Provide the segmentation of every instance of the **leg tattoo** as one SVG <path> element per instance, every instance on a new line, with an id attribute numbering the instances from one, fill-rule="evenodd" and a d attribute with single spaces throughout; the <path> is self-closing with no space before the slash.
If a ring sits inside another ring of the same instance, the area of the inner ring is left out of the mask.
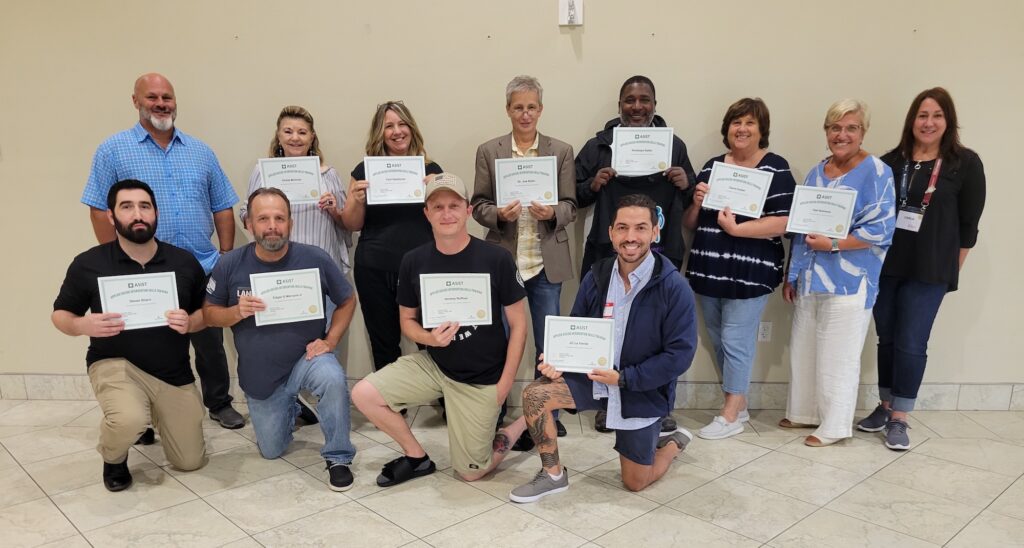
<path id="1" fill-rule="evenodd" d="M 546 468 L 551 468 L 559 466 L 560 461 L 557 446 L 555 446 L 553 452 L 540 452 L 540 456 L 542 463 L 542 467 Z"/>

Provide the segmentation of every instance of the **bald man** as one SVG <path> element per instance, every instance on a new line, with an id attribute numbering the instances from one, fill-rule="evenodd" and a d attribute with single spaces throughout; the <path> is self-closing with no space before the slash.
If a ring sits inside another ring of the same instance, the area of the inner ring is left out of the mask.
<path id="1" fill-rule="evenodd" d="M 190 251 L 200 263 L 208 277 L 220 255 L 233 249 L 234 229 L 233 207 L 238 198 L 212 150 L 206 144 L 175 128 L 176 98 L 173 86 L 164 75 L 151 73 L 140 76 L 135 82 L 132 101 L 140 119 L 135 126 L 110 137 L 97 148 L 81 202 L 89 206 L 91 224 L 100 244 L 115 240 L 115 233 L 108 220 L 106 198 L 109 188 L 118 180 L 133 179 L 145 182 L 153 189 L 160 207 L 156 239 Z M 245 419 L 231 407 L 230 382 L 221 328 L 208 328 L 189 335 L 196 355 L 196 368 L 201 381 L 204 404 L 210 411 L 210 416 L 226 429 L 242 428 Z M 210 241 L 215 230 L 220 249 Z"/>

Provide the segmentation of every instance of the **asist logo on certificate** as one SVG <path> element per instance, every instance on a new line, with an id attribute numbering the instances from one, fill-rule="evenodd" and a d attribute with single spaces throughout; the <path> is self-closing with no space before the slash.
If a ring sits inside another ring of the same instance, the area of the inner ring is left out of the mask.
<path id="1" fill-rule="evenodd" d="M 495 159 L 495 202 L 498 207 L 503 207 L 517 200 L 526 208 L 535 201 L 543 205 L 558 205 L 557 172 L 557 159 L 554 155 L 544 157 L 500 159 Z"/>
<path id="2" fill-rule="evenodd" d="M 256 312 L 255 319 L 256 326 L 261 326 L 321 319 L 325 317 L 324 308 L 324 298 L 319 268 L 250 274 L 250 284 L 252 295 L 261 299 L 266 306 L 266 310 Z"/>
<path id="3" fill-rule="evenodd" d="M 180 309 L 178 297 L 175 272 L 170 272 L 159 273 L 101 277 L 97 278 L 100 296 L 102 311 L 106 313 L 120 313 L 125 324 L 125 330 L 163 326 L 167 325 L 166 311 Z"/>
<path id="4" fill-rule="evenodd" d="M 545 362 L 563 372 L 588 373 L 595 369 L 608 369 L 612 367 L 615 353 L 614 320 L 610 319 L 556 316 L 546 316 L 545 321 L 545 333 L 544 340 Z"/>
<path id="5" fill-rule="evenodd" d="M 277 188 L 284 192 L 292 204 L 300 204 L 317 203 L 322 193 L 321 184 L 320 158 L 316 156 L 297 157 L 265 158 L 258 161 L 263 187 L 268 188 L 272 187 Z"/>
<path id="6" fill-rule="evenodd" d="M 713 165 L 708 184 L 709 190 L 703 201 L 703 207 L 714 210 L 722 210 L 728 207 L 734 214 L 758 219 L 762 214 L 765 201 L 774 174 L 770 172 L 728 164 L 716 161 Z"/>
<path id="7" fill-rule="evenodd" d="M 671 159 L 674 131 L 669 127 L 614 127 L 613 132 L 612 157 L 612 166 L 618 175 L 631 176 L 642 176 L 666 171 L 671 165 Z"/>
<path id="8" fill-rule="evenodd" d="M 419 275 L 420 287 L 420 308 L 423 328 L 436 327 L 446 322 L 458 322 L 461 326 L 482 325 L 492 324 L 490 273 L 452 273 L 450 274 L 423 274 Z"/>
<path id="9" fill-rule="evenodd" d="M 804 234 L 821 234 L 831 238 L 844 239 L 850 231 L 853 213 L 858 192 L 848 189 L 835 189 L 803 185 L 795 188 L 786 230 L 788 232 Z"/>
<path id="10" fill-rule="evenodd" d="M 421 156 L 383 156 L 379 157 L 364 157 L 364 170 L 368 182 L 367 193 L 367 204 L 373 205 L 411 203 L 423 203 L 424 197 L 425 158 Z"/>

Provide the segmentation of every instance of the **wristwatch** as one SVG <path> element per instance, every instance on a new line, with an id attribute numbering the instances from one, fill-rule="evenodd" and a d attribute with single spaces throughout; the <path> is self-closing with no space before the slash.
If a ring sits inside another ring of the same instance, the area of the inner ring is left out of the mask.
<path id="1" fill-rule="evenodd" d="M 839 251 L 839 240 L 835 238 L 831 238 L 831 248 L 830 253 L 835 253 Z"/>
<path id="2" fill-rule="evenodd" d="M 621 390 L 625 390 L 626 388 L 626 382 L 624 374 L 620 371 L 618 380 L 617 384 L 619 389 Z"/>

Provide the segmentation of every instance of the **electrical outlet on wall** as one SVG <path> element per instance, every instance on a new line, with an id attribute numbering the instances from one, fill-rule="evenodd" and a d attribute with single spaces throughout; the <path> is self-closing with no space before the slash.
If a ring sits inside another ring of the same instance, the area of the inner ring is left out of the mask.
<path id="1" fill-rule="evenodd" d="M 772 334 L 772 322 L 760 322 L 757 337 L 757 342 L 770 342 Z"/>

